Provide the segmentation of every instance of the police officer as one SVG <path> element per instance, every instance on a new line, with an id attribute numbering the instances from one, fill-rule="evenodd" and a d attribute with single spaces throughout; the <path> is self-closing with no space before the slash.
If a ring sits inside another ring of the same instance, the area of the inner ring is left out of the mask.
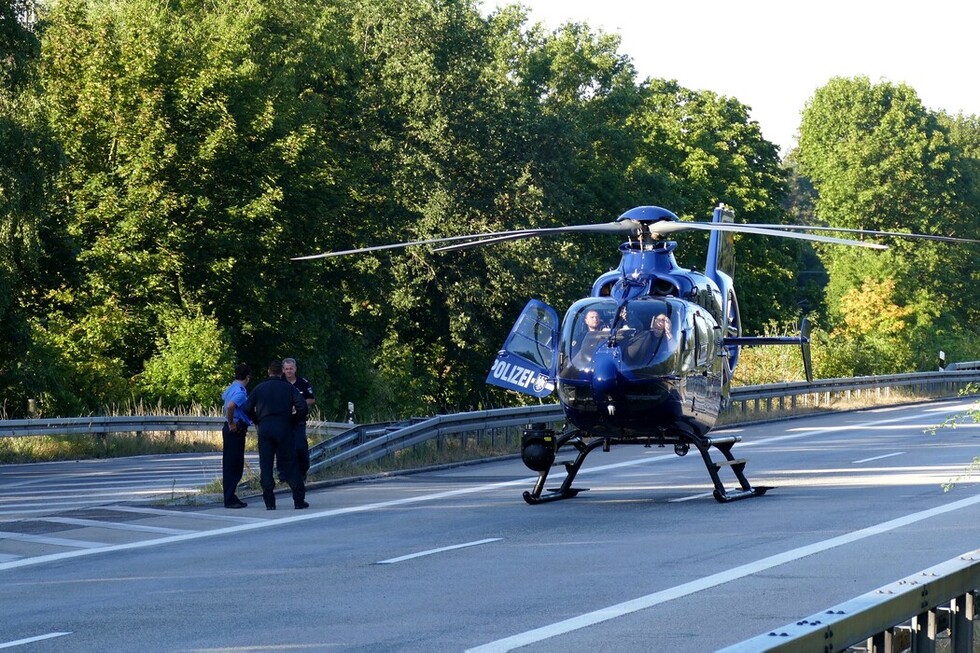
<path id="1" fill-rule="evenodd" d="M 297 375 L 297 365 L 294 358 L 285 358 L 282 362 L 284 379 L 292 384 L 302 395 L 309 410 L 315 403 L 315 399 L 313 387 L 307 379 Z M 307 419 L 297 420 L 294 426 L 294 432 L 297 455 L 297 461 L 301 477 L 305 482 L 310 465 L 310 459 L 309 446 L 306 429 L 306 423 L 309 417 L 307 413 Z"/>
<path id="2" fill-rule="evenodd" d="M 280 360 L 273 360 L 268 367 L 268 378 L 252 390 L 243 409 L 257 425 L 261 483 L 265 505 L 268 510 L 273 510 L 277 507 L 274 491 L 273 460 L 278 468 L 279 477 L 287 482 L 291 489 L 295 509 L 304 509 L 310 506 L 305 500 L 305 487 L 296 462 L 296 452 L 294 436 L 294 420 L 304 420 L 308 411 L 307 405 L 299 391 L 282 378 L 283 368 Z"/>
<path id="3" fill-rule="evenodd" d="M 242 478 L 244 469 L 244 456 L 247 430 L 251 422 L 242 408 L 247 399 L 246 387 L 250 378 L 250 367 L 244 363 L 235 366 L 235 379 L 222 393 L 226 421 L 222 429 L 223 450 L 222 455 L 222 478 L 224 507 L 234 509 L 244 508 L 248 505 L 236 496 L 236 489 Z"/>

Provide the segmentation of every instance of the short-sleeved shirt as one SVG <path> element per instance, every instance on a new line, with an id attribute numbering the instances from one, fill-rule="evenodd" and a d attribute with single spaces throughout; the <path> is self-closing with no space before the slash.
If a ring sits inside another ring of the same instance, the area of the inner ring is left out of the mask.
<path id="1" fill-rule="evenodd" d="M 241 421 L 248 425 L 252 425 L 251 421 L 242 409 L 248 397 L 245 387 L 240 380 L 235 380 L 228 386 L 222 394 L 222 399 L 224 403 L 224 414 L 227 418 L 227 409 L 230 403 L 234 402 L 236 406 L 233 416 L 236 421 Z"/>
<path id="2" fill-rule="evenodd" d="M 305 378 L 297 375 L 296 380 L 292 385 L 300 392 L 304 400 L 315 399 L 314 390 L 312 384 Z M 284 374 L 281 378 L 288 381 Z"/>

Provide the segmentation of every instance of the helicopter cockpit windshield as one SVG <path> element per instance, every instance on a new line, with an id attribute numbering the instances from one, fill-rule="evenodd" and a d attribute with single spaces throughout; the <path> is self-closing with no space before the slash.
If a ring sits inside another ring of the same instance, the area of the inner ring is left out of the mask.
<path id="1" fill-rule="evenodd" d="M 624 365 L 640 375 L 671 374 L 677 369 L 676 360 L 680 349 L 683 308 L 677 301 L 669 298 L 644 297 L 621 303 L 613 299 L 591 297 L 579 301 L 571 306 L 564 321 L 561 342 L 562 353 L 559 377 L 592 369 L 597 351 L 602 347 L 618 347 L 620 359 Z"/>

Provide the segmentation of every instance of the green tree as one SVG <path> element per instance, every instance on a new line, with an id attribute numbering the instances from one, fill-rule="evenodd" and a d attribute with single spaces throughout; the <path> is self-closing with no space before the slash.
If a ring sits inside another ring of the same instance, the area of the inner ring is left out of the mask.
<path id="1" fill-rule="evenodd" d="M 172 317 L 166 321 L 167 329 L 165 338 L 157 343 L 157 353 L 147 361 L 143 372 L 138 379 L 138 386 L 144 396 L 159 398 L 166 405 L 198 405 L 207 407 L 215 405 L 218 400 L 217 390 L 231 378 L 229 372 L 235 365 L 236 357 L 229 344 L 229 338 L 214 318 L 198 315 Z"/>
<path id="2" fill-rule="evenodd" d="M 51 366 L 50 351 L 33 343 L 32 322 L 37 315 L 38 304 L 50 277 L 46 272 L 46 243 L 52 235 L 53 222 L 46 217 L 52 195 L 52 182 L 60 163 L 58 147 L 46 125 L 36 74 L 41 45 L 32 24 L 33 3 L 20 0 L 3 0 L 0 4 L 0 396 L 4 397 L 0 412 L 20 417 L 26 410 L 28 398 L 37 399 L 43 389 L 38 371 Z"/>
<path id="3" fill-rule="evenodd" d="M 216 318 L 240 356 L 258 365 L 287 353 L 305 361 L 310 377 L 326 375 L 314 353 L 343 343 L 328 290 L 337 282 L 287 263 L 290 256 L 309 253 L 336 227 L 331 218 L 345 195 L 341 149 L 334 147 L 346 107 L 343 77 L 350 41 L 332 37 L 346 33 L 345 18 L 331 3 L 264 3 L 247 0 L 221 4 L 190 2 L 174 6 L 139 0 L 111 4 L 89 0 L 67 0 L 56 5 L 45 37 L 45 79 L 52 121 L 65 148 L 69 165 L 61 185 L 64 220 L 77 245 L 76 283 L 67 283 L 57 294 L 48 327 L 53 343 L 67 353 L 74 344 L 74 324 L 86 324 L 93 346 L 72 359 L 81 368 L 112 369 L 129 384 L 168 331 L 163 316 L 199 313 Z"/>
<path id="4" fill-rule="evenodd" d="M 817 192 L 815 208 L 820 221 L 836 226 L 971 237 L 978 232 L 978 218 L 963 192 L 968 155 L 954 144 L 938 116 L 924 109 L 913 89 L 903 84 L 872 83 L 865 77 L 849 79 L 836 78 L 817 91 L 804 110 L 798 155 L 801 173 L 809 177 Z M 913 367 L 932 368 L 937 349 L 974 338 L 963 331 L 977 333 L 966 318 L 980 300 L 980 291 L 967 272 L 975 268 L 976 249 L 941 244 L 894 240 L 886 253 L 828 246 L 820 249 L 831 278 L 826 292 L 829 317 L 837 325 L 844 319 L 844 299 L 850 291 L 861 288 L 866 278 L 894 279 L 898 304 L 913 309 L 905 332 L 916 353 Z"/>

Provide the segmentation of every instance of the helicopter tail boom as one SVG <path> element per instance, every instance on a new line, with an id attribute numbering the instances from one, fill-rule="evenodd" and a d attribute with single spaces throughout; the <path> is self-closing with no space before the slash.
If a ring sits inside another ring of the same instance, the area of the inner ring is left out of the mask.
<path id="1" fill-rule="evenodd" d="M 741 336 L 724 338 L 724 345 L 731 347 L 774 345 L 800 345 L 803 358 L 804 370 L 807 381 L 812 383 L 813 379 L 810 345 L 810 327 L 809 322 L 805 317 L 801 319 L 799 336 Z"/>

